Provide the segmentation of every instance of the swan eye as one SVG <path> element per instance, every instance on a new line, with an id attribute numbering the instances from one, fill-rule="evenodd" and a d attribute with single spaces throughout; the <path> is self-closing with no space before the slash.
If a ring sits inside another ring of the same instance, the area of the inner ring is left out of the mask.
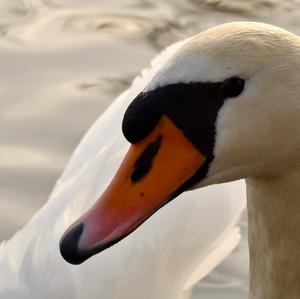
<path id="1" fill-rule="evenodd" d="M 245 84 L 245 80 L 238 77 L 233 77 L 224 81 L 223 84 L 222 88 L 224 93 L 225 93 L 226 97 L 235 97 L 241 94 L 244 88 Z"/>

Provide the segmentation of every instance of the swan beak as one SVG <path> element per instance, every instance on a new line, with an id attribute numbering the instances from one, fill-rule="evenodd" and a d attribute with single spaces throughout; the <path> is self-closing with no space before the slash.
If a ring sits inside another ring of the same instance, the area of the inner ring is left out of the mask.
<path id="1" fill-rule="evenodd" d="M 178 189 L 185 182 L 194 175 L 204 162 L 206 158 L 185 136 L 183 132 L 175 126 L 173 122 L 166 116 L 162 116 L 156 127 L 145 139 L 131 146 L 114 178 L 106 190 L 96 203 L 78 220 L 69 228 L 61 239 L 60 248 L 63 257 L 69 262 L 73 264 L 81 263 L 93 255 L 111 246 L 125 237 L 139 226 L 156 211 L 177 195 Z"/>

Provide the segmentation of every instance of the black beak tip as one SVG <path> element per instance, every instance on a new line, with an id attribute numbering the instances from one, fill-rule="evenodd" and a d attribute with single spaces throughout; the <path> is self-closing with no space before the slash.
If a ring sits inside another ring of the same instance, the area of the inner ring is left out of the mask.
<path id="1" fill-rule="evenodd" d="M 78 247 L 78 243 L 84 229 L 84 225 L 83 223 L 79 223 L 72 228 L 66 233 L 65 233 L 60 242 L 60 251 L 63 258 L 68 262 L 75 265 L 80 264 L 90 257 L 90 255 L 88 255 L 81 251 Z"/>

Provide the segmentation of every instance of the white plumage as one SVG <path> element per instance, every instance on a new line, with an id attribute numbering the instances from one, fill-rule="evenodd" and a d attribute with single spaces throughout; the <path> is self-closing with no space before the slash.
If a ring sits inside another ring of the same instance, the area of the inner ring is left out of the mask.
<path id="1" fill-rule="evenodd" d="M 63 260 L 59 252 L 59 240 L 65 229 L 89 207 L 101 194 L 114 174 L 129 146 L 121 134 L 121 121 L 125 110 L 134 97 L 141 91 L 168 59 L 185 41 L 171 46 L 154 60 L 150 69 L 145 71 L 134 82 L 131 88 L 118 97 L 87 133 L 75 151 L 63 174 L 57 183 L 47 203 L 27 225 L 8 241 L 0 245 L 0 299 L 50 299 L 54 298 L 91 299 L 101 298 L 110 299 L 152 299 L 156 298 L 173 299 L 182 298 L 183 292 L 208 273 L 233 250 L 240 238 L 236 223 L 245 206 L 244 184 L 240 182 L 209 187 L 199 190 L 182 194 L 163 209 L 159 211 L 130 236 L 108 250 L 95 256 L 80 266 L 70 265 Z"/>

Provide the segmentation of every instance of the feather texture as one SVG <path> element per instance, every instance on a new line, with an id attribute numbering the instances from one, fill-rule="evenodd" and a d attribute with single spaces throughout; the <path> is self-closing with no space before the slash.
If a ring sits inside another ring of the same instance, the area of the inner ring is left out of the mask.
<path id="1" fill-rule="evenodd" d="M 10 240 L 1 244 L 0 249 L 0 298 L 7 299 L 69 298 L 80 299 L 87 298 L 132 299 L 139 298 L 150 299 L 159 298 L 172 299 L 181 298 L 182 294 L 208 273 L 232 251 L 239 241 L 239 230 L 236 226 L 239 216 L 245 207 L 245 190 L 242 182 L 214 186 L 183 194 L 159 211 L 143 225 L 127 238 L 106 251 L 92 258 L 80 266 L 69 265 L 60 256 L 58 244 L 64 230 L 97 199 L 109 182 L 128 148 L 128 144 L 121 134 L 121 123 L 124 112 L 131 100 L 141 91 L 168 59 L 186 40 L 168 48 L 152 62 L 151 67 L 135 79 L 131 87 L 117 98 L 86 134 L 77 148 L 64 172 L 58 181 L 48 201 L 29 223 Z"/>

